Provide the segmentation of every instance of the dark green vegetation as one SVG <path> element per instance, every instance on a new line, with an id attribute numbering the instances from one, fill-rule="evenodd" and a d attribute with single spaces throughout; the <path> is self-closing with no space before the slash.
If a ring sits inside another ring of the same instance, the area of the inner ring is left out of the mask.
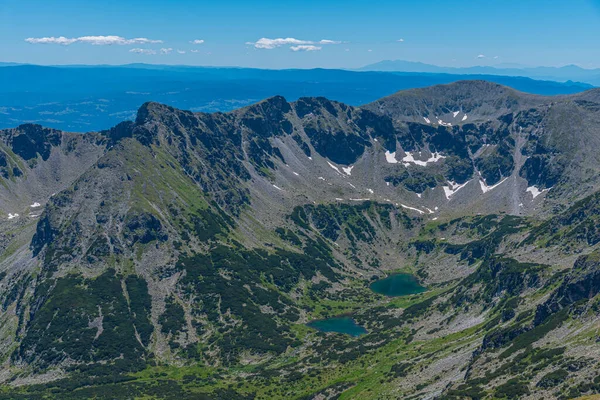
<path id="1" fill-rule="evenodd" d="M 315 227 L 323 237 L 335 241 L 343 235 L 349 240 L 354 248 L 360 242 L 371 244 L 377 239 L 378 231 L 382 228 L 388 230 L 392 228 L 392 221 L 406 229 L 412 228 L 414 222 L 406 213 L 391 205 L 366 201 L 356 205 L 342 204 L 336 205 L 332 204 L 325 205 L 296 207 L 289 218 L 298 226 L 307 229 L 311 225 Z"/>
<path id="2" fill-rule="evenodd" d="M 31 316 L 26 333 L 18 349 L 11 355 L 15 362 L 25 362 L 43 370 L 66 359 L 86 363 L 120 359 L 135 365 L 132 361 L 142 361 L 146 355 L 144 348 L 135 338 L 136 322 L 139 327 L 140 336 L 145 339 L 147 343 L 152 330 L 149 319 L 150 303 L 145 283 L 132 276 L 127 279 L 132 290 L 129 296 L 134 295 L 133 314 L 128 305 L 121 282 L 114 270 L 109 270 L 102 275 L 92 280 L 87 280 L 74 276 L 60 278 L 55 281 L 48 281 L 36 289 L 36 307 L 30 311 Z"/>
<path id="3" fill-rule="evenodd" d="M 285 399 L 478 398 L 564 398 L 600 392 L 597 319 L 600 314 L 600 241 L 596 240 L 598 168 L 592 124 L 600 107 L 597 92 L 553 99 L 527 95 L 484 82 L 468 82 L 401 93 L 363 107 L 352 107 L 320 97 L 287 102 L 281 95 L 230 113 L 193 113 L 154 103 L 143 104 L 135 121 L 122 123 L 107 131 L 81 136 L 28 125 L 0 134 L 0 324 L 1 398 Z M 450 194 L 447 186 L 466 185 Z M 564 115 L 578 115 L 566 124 Z"/>
<path id="4" fill-rule="evenodd" d="M 303 279 L 310 279 L 320 272 L 334 283 L 340 276 L 333 271 L 339 269 L 325 240 L 311 238 L 309 233 L 323 231 L 312 226 L 316 208 L 294 209 L 290 217 L 299 228 L 277 230 L 277 235 L 302 253 L 279 249 L 271 253 L 245 250 L 233 241 L 230 245 L 215 244 L 207 253 L 181 257 L 174 271 L 186 271 L 181 283 L 184 305 L 174 296 L 166 297 L 164 310 L 158 319 L 160 330 L 168 339 L 171 350 L 190 364 L 182 377 L 170 367 L 165 368 L 141 344 L 110 336 L 112 347 L 104 343 L 100 353 L 97 327 L 88 327 L 91 320 L 103 315 L 102 328 L 107 330 L 119 323 L 119 333 L 129 322 L 117 320 L 128 315 L 143 344 L 152 331 L 147 319 L 151 308 L 145 281 L 134 275 L 121 278 L 111 270 L 92 281 L 74 277 L 59 279 L 31 322 L 32 326 L 15 356 L 25 360 L 33 343 L 42 343 L 36 334 L 53 341 L 53 335 L 78 335 L 74 345 L 55 347 L 72 359 L 87 360 L 96 378 L 86 378 L 90 372 L 80 367 L 67 379 L 10 392 L 9 396 L 35 398 L 54 393 L 62 398 L 85 398 L 93 387 L 99 398 L 110 398 L 116 393 L 157 398 L 270 398 L 327 390 L 330 381 L 317 372 L 304 375 L 295 374 L 297 367 L 317 371 L 323 363 L 340 365 L 335 374 L 345 381 L 344 391 L 355 385 L 371 389 L 375 399 L 385 383 L 397 382 L 414 373 L 415 368 L 427 368 L 428 362 L 394 356 L 395 352 L 414 351 L 426 358 L 458 350 L 472 333 L 483 339 L 471 362 L 474 368 L 490 354 L 497 353 L 500 366 L 492 369 L 482 368 L 483 376 L 468 374 L 463 384 L 453 386 L 445 393 L 446 398 L 518 398 L 537 390 L 579 390 L 582 394 L 594 388 L 565 388 L 570 368 L 582 368 L 588 361 L 565 358 L 565 348 L 536 348 L 534 344 L 577 315 L 581 302 L 576 298 L 570 303 L 558 299 L 574 297 L 566 292 L 575 275 L 579 277 L 597 261 L 595 254 L 581 259 L 572 275 L 557 274 L 555 295 L 535 310 L 519 311 L 529 290 L 555 278 L 546 267 L 481 253 L 476 260 L 483 260 L 474 273 L 461 280 L 454 289 L 429 296 L 410 274 L 396 274 L 377 282 L 392 290 L 399 282 L 405 296 L 407 283 L 416 292 L 399 317 L 388 316 L 385 310 L 395 309 L 394 302 L 385 307 L 376 306 L 371 295 L 354 317 L 333 317 L 315 320 L 307 325 L 323 333 L 300 332 L 295 324 L 302 309 L 309 312 L 318 303 L 345 301 L 349 306 L 362 292 L 347 291 L 342 300 L 328 292 L 329 283 L 312 284 L 309 290 L 314 303 L 296 303 L 287 294 Z M 418 332 L 410 325 L 437 312 L 452 310 L 457 316 L 477 304 L 492 308 L 487 321 L 449 340 L 443 336 L 418 350 L 413 343 Z M 283 366 L 260 363 L 249 369 L 251 376 L 242 382 L 225 370 L 199 367 L 215 348 L 232 368 L 244 351 L 285 355 L 288 348 L 307 352 L 305 357 Z M 428 231 L 464 231 L 491 245 L 497 245 L 494 237 L 500 232 L 518 232 L 523 222 L 510 217 L 489 216 L 448 222 Z M 202 335 L 218 323 L 224 323 L 210 344 L 186 343 L 190 328 Z M 38 368 L 42 370 L 58 355 L 43 352 L 36 355 Z M 355 219 L 379 204 L 364 204 L 346 210 Z M 373 363 L 384 371 L 385 380 L 371 381 L 374 372 L 364 368 Z M 90 288 L 84 303 L 64 305 L 66 301 L 83 298 L 76 291 L 83 287 Z M 311 351 L 301 348 L 304 336 L 318 340 Z M 44 310 L 67 308 L 72 312 L 51 317 Z M 190 327 L 184 308 L 191 306 L 203 314 L 192 313 Z M 275 310 L 275 318 L 261 312 L 261 306 Z M 36 326 L 48 325 L 61 331 L 36 330 Z M 446 255 L 448 244 L 433 244 Z M 536 376 L 540 379 L 535 386 L 527 383 Z M 97 361 L 110 362 L 108 369 Z M 472 246 L 473 241 L 455 248 Z M 586 290 L 586 299 L 595 297 Z M 485 382 L 496 382 L 494 386 L 486 386 Z M 367 343 L 379 342 L 375 348 Z M 451 251 L 460 258 L 461 252 Z"/>
<path id="5" fill-rule="evenodd" d="M 417 280 L 413 275 L 400 273 L 398 274 L 392 274 L 391 276 L 375 281 L 369 287 L 376 293 L 392 297 L 403 296 L 413 294 L 421 293 L 427 290 L 425 287 L 421 286 Z"/>
<path id="6" fill-rule="evenodd" d="M 600 194 L 595 194 L 577 202 L 565 212 L 555 216 L 534 229 L 524 241 L 524 245 L 535 243 L 544 247 L 560 246 L 566 250 L 580 249 L 593 246 L 600 242 L 600 231 L 598 230 L 600 215 Z"/>
<path id="7" fill-rule="evenodd" d="M 187 272 L 181 283 L 182 290 L 196 302 L 193 308 L 206 315 L 209 321 L 214 322 L 224 319 L 225 325 L 218 330 L 220 334 L 215 343 L 219 347 L 223 357 L 235 359 L 242 352 L 248 350 L 282 353 L 290 346 L 299 344 L 291 334 L 288 324 L 298 321 L 299 311 L 297 307 L 286 294 L 302 279 L 311 279 L 318 271 L 333 281 L 337 279 L 332 267 L 336 267 L 336 262 L 331 256 L 330 250 L 322 241 L 317 242 L 307 239 L 305 254 L 281 250 L 272 255 L 262 250 L 252 251 L 219 245 L 211 249 L 208 255 L 196 255 L 180 259 L 177 267 Z M 260 307 L 270 307 L 279 318 L 274 318 L 268 314 L 260 311 Z M 203 325 L 198 321 L 198 330 Z"/>

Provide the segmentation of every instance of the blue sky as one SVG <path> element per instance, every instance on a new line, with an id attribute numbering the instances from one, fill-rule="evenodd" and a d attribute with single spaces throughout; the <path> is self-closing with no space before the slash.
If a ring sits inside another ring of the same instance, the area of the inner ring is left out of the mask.
<path id="1" fill-rule="evenodd" d="M 0 61 L 45 64 L 120 64 L 140 62 L 148 63 L 273 68 L 352 68 L 387 59 L 398 59 L 450 66 L 511 64 L 556 66 L 575 64 L 588 68 L 600 68 L 600 0 L 494 0 L 416 1 L 360 0 L 285 1 L 111 0 L 0 0 Z M 195 40 L 204 41 L 200 44 L 189 43 Z M 279 38 L 295 40 L 274 41 Z"/>

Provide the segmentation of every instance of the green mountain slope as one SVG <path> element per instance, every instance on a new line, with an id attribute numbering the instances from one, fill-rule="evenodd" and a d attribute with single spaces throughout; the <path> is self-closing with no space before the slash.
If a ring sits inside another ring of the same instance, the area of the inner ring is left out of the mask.
<path id="1" fill-rule="evenodd" d="M 497 398 L 508 397 L 565 398 L 600 390 L 594 379 L 597 363 L 597 242 L 593 225 L 598 175 L 596 121 L 600 116 L 598 92 L 551 98 L 528 95 L 484 82 L 475 81 L 400 93 L 359 109 L 322 98 L 305 98 L 291 104 L 279 96 L 227 114 L 193 113 L 154 103 L 143 104 L 135 122 L 125 122 L 105 132 L 77 135 L 30 126 L 0 132 L 0 161 L 5 159 L 0 192 L 0 358 L 3 362 L 1 398 L 425 398 Z M 427 291 L 389 298 L 369 289 L 374 281 L 397 272 L 413 274 Z M 359 336 L 321 332 L 306 323 L 338 316 L 349 317 L 367 332 Z"/>

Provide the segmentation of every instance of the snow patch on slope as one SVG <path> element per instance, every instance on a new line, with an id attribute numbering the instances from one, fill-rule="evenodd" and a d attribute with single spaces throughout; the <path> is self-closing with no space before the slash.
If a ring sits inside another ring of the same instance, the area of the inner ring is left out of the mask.
<path id="1" fill-rule="evenodd" d="M 400 204 L 400 206 L 406 209 L 407 209 L 411 210 L 416 211 L 420 214 L 424 214 L 425 212 L 421 210 L 414 207 L 412 207 L 402 204 Z"/>
<path id="2" fill-rule="evenodd" d="M 432 156 L 428 159 L 424 161 L 418 160 L 416 160 L 411 152 L 406 152 L 405 158 L 404 156 L 402 160 L 402 161 L 405 166 L 407 166 L 412 163 L 413 164 L 421 166 L 426 166 L 430 163 L 435 163 L 442 159 L 446 158 L 446 157 L 436 152 L 432 154 Z"/>
<path id="3" fill-rule="evenodd" d="M 464 183 L 465 184 L 460 185 L 455 182 L 449 181 L 451 182 L 448 182 L 449 186 L 443 186 L 443 188 L 445 195 L 448 200 L 457 192 L 464 187 L 470 182 L 468 181 Z"/>
<path id="4" fill-rule="evenodd" d="M 509 177 L 505 178 L 496 184 L 491 186 L 487 186 L 487 185 L 483 180 L 479 180 L 480 186 L 483 193 L 486 193 L 494 189 L 500 185 L 508 179 L 508 178 Z"/>
<path id="5" fill-rule="evenodd" d="M 405 152 L 405 156 L 402 158 L 401 162 L 406 166 L 413 164 L 421 166 L 426 166 L 430 163 L 435 163 L 442 159 L 446 158 L 446 157 L 437 152 L 433 153 L 430 158 L 424 161 L 420 160 L 416 160 L 411 152 Z M 386 161 L 391 164 L 396 164 L 399 162 L 396 158 L 396 152 L 392 152 L 386 151 L 385 154 Z"/>
<path id="6" fill-rule="evenodd" d="M 342 169 L 344 172 L 345 173 L 349 176 L 351 175 L 351 172 L 354 167 L 355 166 L 351 166 L 347 167 L 342 167 Z"/>
<path id="7" fill-rule="evenodd" d="M 391 164 L 395 164 L 399 162 L 395 159 L 396 152 L 390 153 L 392 152 L 386 151 L 385 154 L 386 161 Z"/>
<path id="8" fill-rule="evenodd" d="M 341 173 L 338 167 L 334 165 L 328 161 L 327 160 L 328 165 L 333 169 L 337 171 L 339 173 Z"/>
<path id="9" fill-rule="evenodd" d="M 545 192 L 550 190 L 552 188 L 546 189 L 544 189 L 540 191 L 536 186 L 531 186 L 526 189 L 526 192 L 530 192 L 532 194 L 533 198 L 534 199 L 541 194 Z"/>

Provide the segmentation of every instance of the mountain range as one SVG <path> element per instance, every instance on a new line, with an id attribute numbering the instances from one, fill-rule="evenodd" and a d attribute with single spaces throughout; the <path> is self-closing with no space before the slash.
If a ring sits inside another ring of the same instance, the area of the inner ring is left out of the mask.
<path id="1" fill-rule="evenodd" d="M 512 87 L 522 91 L 543 95 L 572 94 L 593 88 L 589 84 L 573 82 L 562 83 L 525 78 L 487 75 L 476 76 L 451 74 L 363 72 L 321 69 L 303 70 L 270 70 L 243 68 L 220 68 L 133 64 L 122 66 L 54 66 L 17 65 L 0 67 L 0 128 L 12 128 L 25 123 L 34 123 L 65 131 L 82 132 L 108 129 L 124 120 L 134 120 L 139 106 L 149 100 L 199 112 L 227 112 L 276 95 L 281 95 L 292 101 L 304 97 L 324 97 L 355 106 L 366 104 L 400 90 L 449 83 L 465 79 L 483 79 Z"/>
<path id="2" fill-rule="evenodd" d="M 0 131 L 0 378 L 0 399 L 158 398 L 163 399 L 364 399 L 569 398 L 599 392 L 600 234 L 597 227 L 600 214 L 600 89 L 553 96 L 530 95 L 492 82 L 473 80 L 401 91 L 358 107 L 321 97 L 301 97 L 292 102 L 279 95 L 229 112 L 191 112 L 154 102 L 143 103 L 133 119 L 101 131 L 78 134 L 30 124 Z M 398 294 L 384 279 L 409 279 L 418 290 Z M 321 324 L 350 324 L 351 330 L 327 327 Z"/>
<path id="3" fill-rule="evenodd" d="M 438 66 L 424 63 L 400 60 L 384 60 L 379 62 L 362 67 L 358 70 L 365 71 L 406 72 L 421 73 L 438 73 L 470 75 L 520 76 L 535 79 L 563 82 L 572 81 L 588 83 L 595 86 L 600 86 L 600 69 L 590 69 L 582 68 L 576 65 L 568 65 L 560 67 L 547 67 L 541 66 L 535 67 L 531 67 L 519 65 L 507 65 L 501 64 L 494 66 L 450 67 Z"/>

